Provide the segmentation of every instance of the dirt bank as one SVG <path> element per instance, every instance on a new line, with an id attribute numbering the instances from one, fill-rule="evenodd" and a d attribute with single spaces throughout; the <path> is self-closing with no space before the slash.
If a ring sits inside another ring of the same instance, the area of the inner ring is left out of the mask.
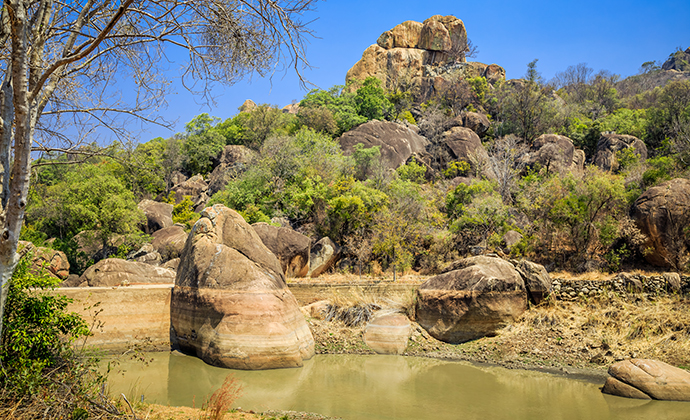
<path id="1" fill-rule="evenodd" d="M 625 358 L 652 358 L 685 368 L 690 367 L 690 300 L 681 296 L 654 296 L 642 294 L 623 298 L 612 293 L 594 298 L 583 298 L 573 302 L 555 301 L 528 310 L 513 324 L 499 331 L 497 335 L 457 345 L 452 345 L 436 340 L 414 322 L 410 343 L 405 355 L 437 358 L 495 364 L 509 368 L 542 370 L 553 373 L 603 380 L 609 365 Z M 317 353 L 326 354 L 350 353 L 359 354 L 374 354 L 362 341 L 364 325 L 349 327 L 338 321 L 326 321 L 309 317 L 308 321 L 316 342 Z M 392 303 L 414 320 L 414 297 L 405 302 L 400 301 Z M 345 298 L 339 295 L 339 305 L 357 305 L 358 297 Z M 386 306 L 385 300 L 378 300 L 378 304 Z"/>

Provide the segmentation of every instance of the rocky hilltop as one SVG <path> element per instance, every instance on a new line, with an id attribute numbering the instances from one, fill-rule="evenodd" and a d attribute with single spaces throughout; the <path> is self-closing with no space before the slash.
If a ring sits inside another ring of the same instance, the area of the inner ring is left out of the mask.
<path id="1" fill-rule="evenodd" d="M 453 16 L 445 16 L 435 15 L 423 22 L 409 21 L 403 22 L 392 29 L 381 34 L 376 43 L 367 48 L 358 62 L 347 72 L 346 81 L 362 81 L 371 76 L 378 78 L 386 89 L 404 88 L 413 92 L 419 99 L 424 100 L 437 91 L 459 79 L 464 78 L 483 76 L 492 84 L 505 78 L 505 69 L 495 64 L 488 65 L 483 63 L 466 61 L 466 55 L 471 49 L 463 21 Z"/>

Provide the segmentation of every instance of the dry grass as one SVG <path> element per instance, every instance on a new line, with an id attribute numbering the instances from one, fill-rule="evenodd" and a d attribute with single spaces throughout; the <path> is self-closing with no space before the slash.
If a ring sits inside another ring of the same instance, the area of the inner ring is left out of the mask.
<path id="1" fill-rule="evenodd" d="M 222 420 L 225 414 L 230 411 L 232 404 L 241 396 L 243 387 L 235 377 L 230 373 L 225 379 L 224 382 L 219 389 L 215 391 L 204 405 L 203 411 L 200 420 Z"/>
<path id="2" fill-rule="evenodd" d="M 662 297 L 648 300 L 641 298 L 633 302 L 623 300 L 615 296 L 605 296 L 601 298 L 576 302 L 555 302 L 548 306 L 537 307 L 525 313 L 518 322 L 500 332 L 498 340 L 509 344 L 517 353 L 534 355 L 544 359 L 553 359 L 569 365 L 595 364 L 606 365 L 621 359 L 631 357 L 658 359 L 676 366 L 690 366 L 690 300 L 678 297 Z"/>

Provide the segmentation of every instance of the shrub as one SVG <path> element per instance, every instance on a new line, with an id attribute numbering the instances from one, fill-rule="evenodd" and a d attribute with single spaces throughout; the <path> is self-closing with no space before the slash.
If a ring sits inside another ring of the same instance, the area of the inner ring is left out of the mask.
<path id="1" fill-rule="evenodd" d="M 0 416 L 7 418 L 58 418 L 81 419 L 85 418 L 120 419 L 122 414 L 102 392 L 105 378 L 98 371 L 97 360 L 74 348 L 75 341 L 90 334 L 89 329 L 80 315 L 65 312 L 70 300 L 65 297 L 48 291 L 60 283 L 59 279 L 40 274 L 32 274 L 30 270 L 31 256 L 24 256 L 13 274 L 7 296 L 2 335 L 3 345 L 0 351 L 2 370 L 0 377 Z"/>

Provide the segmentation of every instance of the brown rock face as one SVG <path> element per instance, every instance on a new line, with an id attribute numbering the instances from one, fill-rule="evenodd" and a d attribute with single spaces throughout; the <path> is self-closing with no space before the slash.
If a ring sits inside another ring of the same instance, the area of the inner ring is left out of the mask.
<path id="1" fill-rule="evenodd" d="M 646 146 L 642 140 L 630 135 L 608 134 L 603 134 L 599 140 L 594 163 L 603 170 L 615 172 L 619 170 L 619 164 L 616 157 L 616 153 L 624 149 L 631 149 L 642 161 L 646 160 L 648 154 Z"/>
<path id="2" fill-rule="evenodd" d="M 495 334 L 497 330 L 506 326 L 524 312 L 527 307 L 527 297 L 524 282 L 520 275 L 511 264 L 499 258 L 484 256 L 477 256 L 458 261 L 454 264 L 455 270 L 433 277 L 420 286 L 417 292 L 417 322 L 435 338 L 450 343 L 459 343 Z"/>
<path id="3" fill-rule="evenodd" d="M 346 81 L 358 80 L 362 81 L 371 76 L 378 78 L 386 89 L 393 89 L 401 83 L 407 84 L 417 97 L 417 101 L 426 100 L 431 93 L 439 90 L 460 78 L 483 76 L 492 84 L 505 79 L 505 70 L 496 64 L 488 65 L 480 63 L 466 63 L 464 48 L 468 37 L 463 21 L 453 16 L 445 16 L 435 15 L 421 23 L 413 21 L 406 21 L 385 32 L 378 38 L 377 43 L 367 48 L 360 59 L 347 73 Z"/>
<path id="4" fill-rule="evenodd" d="M 383 33 L 377 41 L 377 44 L 384 49 L 401 48 L 417 48 L 420 40 L 422 29 L 424 25 L 422 23 L 413 21 L 407 21 L 398 25 L 391 30 Z"/>
<path id="5" fill-rule="evenodd" d="M 64 280 L 68 278 L 69 274 L 70 265 L 64 252 L 42 247 L 37 247 L 30 242 L 26 241 L 19 241 L 18 253 L 23 256 L 28 253 L 32 253 L 32 258 L 31 271 L 37 273 L 42 269 L 46 271 L 54 276 Z"/>
<path id="6" fill-rule="evenodd" d="M 441 171 L 445 169 L 451 161 L 464 161 L 469 163 L 471 167 L 470 175 L 474 176 L 482 174 L 491 179 L 495 179 L 495 175 L 489 166 L 489 156 L 479 137 L 475 132 L 468 128 L 462 127 L 454 127 L 442 134 L 440 142 L 431 146 L 432 154 L 437 156 L 436 169 Z"/>
<path id="7" fill-rule="evenodd" d="M 183 351 L 195 354 L 209 364 L 224 367 L 242 369 L 264 369 L 302 366 L 302 361 L 314 355 L 314 340 L 294 297 L 287 288 L 279 261 L 263 243 L 252 227 L 238 213 L 221 205 L 216 205 L 203 210 L 202 217 L 195 225 L 187 241 L 178 270 L 171 305 L 171 321 L 174 339 Z"/>
<path id="8" fill-rule="evenodd" d="M 483 114 L 474 112 L 467 112 L 462 114 L 462 118 L 463 126 L 470 129 L 480 136 L 484 135 L 490 127 L 490 122 L 487 117 Z"/>
<path id="9" fill-rule="evenodd" d="M 659 361 L 647 359 L 629 359 L 611 365 L 608 371 L 610 376 L 607 380 L 602 390 L 603 393 L 631 398 L 679 401 L 690 401 L 690 372 L 680 369 Z"/>
<path id="10" fill-rule="evenodd" d="M 311 249 L 310 254 L 310 267 L 308 275 L 314 279 L 324 273 L 336 263 L 339 255 L 340 247 L 328 237 L 324 237 L 317 242 Z"/>
<path id="11" fill-rule="evenodd" d="M 147 219 L 147 224 L 144 229 L 145 233 L 150 234 L 159 230 L 173 225 L 172 217 L 173 205 L 166 203 L 158 202 L 151 200 L 145 199 L 138 204 L 138 208 L 144 213 Z"/>
<path id="12" fill-rule="evenodd" d="M 303 277 L 307 276 L 309 269 L 309 264 L 311 240 L 306 236 L 297 232 L 290 228 L 272 226 L 266 223 L 255 223 L 252 226 L 264 244 L 279 260 L 284 273 L 286 277 Z"/>
<path id="13" fill-rule="evenodd" d="M 413 153 L 417 153 L 425 151 L 428 140 L 403 125 L 392 122 L 373 120 L 343 134 L 338 141 L 344 153 L 350 155 L 354 152 L 355 145 L 361 143 L 366 148 L 370 148 L 376 146 L 380 146 L 381 156 L 381 162 L 386 168 L 395 169 L 404 164 Z"/>
<path id="14" fill-rule="evenodd" d="M 219 191 L 223 190 L 229 181 L 229 180 L 245 171 L 256 153 L 245 146 L 239 145 L 229 145 L 224 147 L 221 153 L 218 157 L 218 161 L 214 162 L 215 168 L 209 176 L 207 195 L 210 197 Z"/>
<path id="15" fill-rule="evenodd" d="M 652 251 L 644 254 L 649 263 L 662 267 L 683 268 L 690 259 L 690 237 L 686 234 L 685 230 L 690 223 L 690 179 L 677 178 L 663 183 L 649 189 L 636 200 L 632 208 L 632 215 L 641 231 L 649 238 L 643 247 Z"/>
<path id="16" fill-rule="evenodd" d="M 544 266 L 526 260 L 522 260 L 517 264 L 516 268 L 524 280 L 526 289 L 530 298 L 534 304 L 538 305 L 546 299 L 553 291 L 552 281 Z"/>
<path id="17" fill-rule="evenodd" d="M 584 151 L 580 155 L 580 151 L 575 149 L 572 140 L 564 136 L 552 134 L 544 134 L 537 138 L 532 144 L 526 163 L 529 167 L 538 164 L 543 168 L 550 173 L 560 173 L 571 172 L 575 174 L 581 174 L 584 168 Z"/>
<path id="18" fill-rule="evenodd" d="M 108 287 L 124 285 L 149 284 L 170 284 L 174 283 L 175 277 L 175 272 L 169 269 L 154 266 L 144 263 L 113 258 L 109 258 L 100 261 L 87 269 L 82 275 L 80 279 L 80 283 L 86 283 L 91 287 Z"/>
<path id="19" fill-rule="evenodd" d="M 377 315 L 369 322 L 364 331 L 364 343 L 378 354 L 388 354 L 399 355 L 404 353 L 407 347 L 411 329 L 411 324 L 407 316 L 398 313 Z"/>
<path id="20" fill-rule="evenodd" d="M 188 235 L 181 226 L 175 225 L 160 230 L 153 233 L 151 244 L 156 251 L 160 254 L 163 261 L 167 261 L 171 259 L 179 258 L 184 248 Z"/>
<path id="21" fill-rule="evenodd" d="M 201 175 L 196 175 L 183 182 L 174 186 L 171 190 L 175 193 L 175 203 L 178 204 L 188 195 L 195 206 L 203 205 L 209 198 L 207 194 L 208 186 Z"/>

